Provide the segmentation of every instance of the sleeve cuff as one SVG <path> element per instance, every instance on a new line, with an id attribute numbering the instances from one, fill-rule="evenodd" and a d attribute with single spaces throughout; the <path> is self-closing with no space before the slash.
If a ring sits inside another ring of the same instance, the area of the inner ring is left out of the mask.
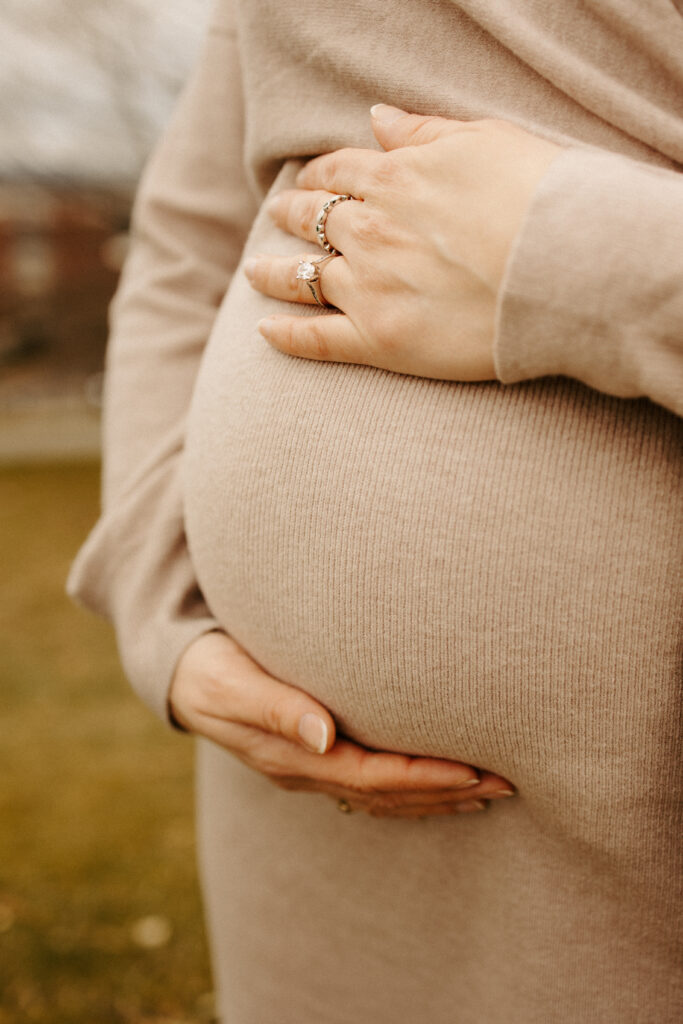
<path id="1" fill-rule="evenodd" d="M 506 384 L 552 375 L 571 376 L 598 390 L 617 397 L 648 397 L 676 412 L 683 413 L 683 248 L 679 242 L 683 221 L 683 176 L 610 153 L 570 147 L 557 157 L 539 185 L 511 252 L 498 299 L 494 359 L 497 377 Z"/>

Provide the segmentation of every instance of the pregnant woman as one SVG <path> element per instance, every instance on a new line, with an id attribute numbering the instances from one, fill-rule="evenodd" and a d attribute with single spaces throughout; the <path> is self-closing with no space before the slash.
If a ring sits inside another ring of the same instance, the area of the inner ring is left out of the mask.
<path id="1" fill-rule="evenodd" d="M 143 179 L 135 210 L 133 247 L 114 306 L 106 385 L 104 510 L 71 573 L 70 591 L 116 623 L 124 666 L 137 691 L 159 714 L 197 735 L 201 875 L 222 1021 L 231 1024 L 675 1024 L 681 1009 L 681 454 L 683 399 L 683 16 L 672 0 L 598 0 L 557 6 L 541 0 L 218 1 L 201 62 Z"/>

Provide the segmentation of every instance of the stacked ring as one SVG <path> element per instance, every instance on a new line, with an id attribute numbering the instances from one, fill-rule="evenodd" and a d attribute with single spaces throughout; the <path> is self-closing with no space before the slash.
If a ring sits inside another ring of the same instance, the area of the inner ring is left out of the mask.
<path id="1" fill-rule="evenodd" d="M 316 235 L 319 245 L 330 255 L 340 255 L 340 252 L 333 247 L 327 238 L 325 230 L 326 221 L 330 211 L 336 204 L 355 198 L 347 194 L 339 194 L 334 196 L 323 205 L 317 217 L 316 226 Z"/>

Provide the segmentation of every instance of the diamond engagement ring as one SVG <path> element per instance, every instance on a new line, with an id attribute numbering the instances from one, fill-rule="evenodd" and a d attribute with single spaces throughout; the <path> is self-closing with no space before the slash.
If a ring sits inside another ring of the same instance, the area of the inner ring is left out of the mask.
<path id="1" fill-rule="evenodd" d="M 320 265 L 337 254 L 335 250 L 324 256 L 313 259 L 309 259 L 303 258 L 299 260 L 299 264 L 296 275 L 297 280 L 301 280 L 306 283 L 312 295 L 314 300 L 319 306 L 327 308 L 332 308 L 330 303 L 326 302 L 322 294 L 320 287 Z"/>
<path id="2" fill-rule="evenodd" d="M 330 255 L 340 255 L 339 251 L 334 248 L 328 240 L 326 235 L 325 228 L 327 218 L 331 209 L 337 204 L 355 198 L 347 194 L 339 194 L 334 196 L 323 205 L 317 217 L 316 224 L 316 235 L 319 245 Z"/>

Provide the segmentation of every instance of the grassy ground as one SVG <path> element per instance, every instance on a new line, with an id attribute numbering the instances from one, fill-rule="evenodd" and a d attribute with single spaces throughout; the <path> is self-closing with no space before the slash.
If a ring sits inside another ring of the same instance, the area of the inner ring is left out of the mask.
<path id="1" fill-rule="evenodd" d="M 109 627 L 71 605 L 62 593 L 69 562 L 97 514 L 97 467 L 68 466 L 0 471 L 0 659 L 2 722 L 0 755 L 0 1024 L 187 1024 L 211 1019 L 208 972 L 194 867 L 191 741 L 166 730 L 130 693 L 120 671 Z"/>

